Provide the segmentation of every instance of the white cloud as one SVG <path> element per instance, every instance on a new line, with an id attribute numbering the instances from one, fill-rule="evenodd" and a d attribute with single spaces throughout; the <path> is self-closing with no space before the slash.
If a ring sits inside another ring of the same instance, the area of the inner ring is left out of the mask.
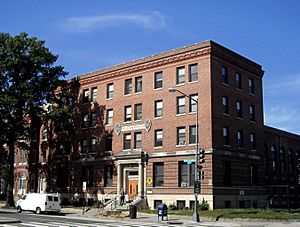
<path id="1" fill-rule="evenodd" d="M 159 12 L 155 11 L 142 14 L 121 14 L 99 15 L 91 16 L 71 17 L 67 19 L 62 25 L 62 27 L 72 31 L 79 32 L 88 32 L 99 29 L 111 27 L 117 27 L 130 24 L 134 24 L 142 27 L 146 29 L 155 29 L 165 27 L 166 25 L 165 17 Z"/>
<path id="2" fill-rule="evenodd" d="M 300 122 L 300 111 L 299 107 L 289 107 L 282 105 L 284 106 L 276 106 L 265 110 L 265 124 L 268 125 L 284 130 L 300 134 L 300 125 L 297 123 Z"/>
<path id="3" fill-rule="evenodd" d="M 300 82 L 300 74 L 297 75 L 283 76 L 276 77 L 279 79 L 277 80 L 272 80 L 272 82 L 270 83 L 266 83 L 266 84 L 265 88 L 266 92 L 276 92 L 289 91 L 294 90 L 295 92 L 299 92 Z"/>

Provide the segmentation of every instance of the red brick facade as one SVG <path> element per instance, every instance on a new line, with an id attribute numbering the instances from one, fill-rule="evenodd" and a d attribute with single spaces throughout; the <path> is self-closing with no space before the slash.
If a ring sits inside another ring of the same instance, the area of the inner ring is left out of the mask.
<path id="1" fill-rule="evenodd" d="M 77 124 L 78 134 L 74 141 L 72 150 L 64 162 L 60 156 L 60 161 L 53 170 L 58 176 L 60 168 L 65 168 L 67 181 L 65 187 L 56 186 L 68 199 L 76 192 L 80 192 L 82 188 L 82 181 L 89 181 L 88 191 L 92 199 L 106 200 L 117 194 L 122 188 L 134 198 L 147 198 L 148 204 L 152 209 L 159 201 L 179 206 L 192 207 L 194 199 L 193 176 L 193 164 L 183 164 L 195 158 L 195 144 L 193 130 L 196 123 L 196 112 L 190 98 L 184 97 L 181 93 L 191 97 L 198 94 L 199 114 L 199 149 L 205 149 L 204 178 L 201 182 L 200 201 L 205 200 L 209 203 L 211 209 L 227 207 L 266 207 L 269 198 L 267 184 L 272 184 L 270 178 L 266 179 L 266 174 L 270 166 L 265 144 L 272 144 L 273 138 L 277 136 L 277 130 L 273 134 L 264 126 L 263 119 L 262 77 L 264 73 L 261 66 L 211 41 L 197 44 L 83 75 L 73 79 L 79 83 L 78 103 L 79 111 Z M 294 146 L 293 150 L 299 150 L 300 138 L 295 135 L 285 142 Z M 155 89 L 155 74 L 162 72 L 162 86 Z M 155 117 L 156 100 L 162 102 L 162 116 Z M 125 85 L 127 79 L 131 79 L 131 94 L 125 94 Z M 108 84 L 113 84 L 113 98 L 108 98 Z M 162 144 L 157 145 L 158 134 L 163 137 Z M 107 125 L 109 109 L 114 112 Z M 180 92 L 170 93 L 168 88 L 174 88 Z M 109 136 L 112 136 L 112 149 L 110 149 Z M 293 175 L 299 174 L 299 169 L 294 169 Z M 83 104 L 85 94 L 89 100 Z M 295 198 L 294 204 L 299 204 L 299 199 Z M 126 110 L 129 120 L 125 122 Z M 97 92 L 93 94 L 93 88 L 97 88 Z M 139 112 L 137 104 L 142 104 Z"/>

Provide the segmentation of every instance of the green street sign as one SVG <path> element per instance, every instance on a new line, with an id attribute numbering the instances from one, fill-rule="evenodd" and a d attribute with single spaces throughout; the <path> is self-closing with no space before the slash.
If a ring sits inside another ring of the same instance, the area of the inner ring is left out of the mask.
<path id="1" fill-rule="evenodd" d="M 195 159 L 184 159 L 183 162 L 189 164 L 195 163 Z"/>

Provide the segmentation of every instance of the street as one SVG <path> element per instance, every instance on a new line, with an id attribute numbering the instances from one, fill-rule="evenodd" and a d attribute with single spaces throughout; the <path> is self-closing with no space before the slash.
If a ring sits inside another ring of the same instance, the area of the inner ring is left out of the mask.
<path id="1" fill-rule="evenodd" d="M 15 226 L 24 227 L 73 227 L 118 227 L 122 226 L 129 227 L 137 227 L 141 226 L 148 227 L 182 226 L 185 227 L 208 226 L 223 227 L 300 227 L 300 222 L 278 221 L 273 221 L 269 222 L 265 221 L 258 222 L 249 220 L 245 221 L 234 221 L 236 220 L 228 221 L 202 221 L 198 223 L 193 222 L 185 217 L 181 218 L 169 218 L 169 221 L 158 222 L 155 216 L 144 216 L 141 214 L 137 219 L 117 218 L 116 219 L 101 217 L 103 218 L 98 218 L 86 216 L 82 216 L 79 214 L 62 213 L 58 215 L 51 215 L 47 214 L 37 215 L 30 212 L 22 212 L 20 215 L 13 210 L 5 210 L 3 209 L 0 211 L 0 227 L 17 227 Z M 7 223 L 1 222 L 5 218 L 17 219 L 21 222 L 13 223 Z"/>

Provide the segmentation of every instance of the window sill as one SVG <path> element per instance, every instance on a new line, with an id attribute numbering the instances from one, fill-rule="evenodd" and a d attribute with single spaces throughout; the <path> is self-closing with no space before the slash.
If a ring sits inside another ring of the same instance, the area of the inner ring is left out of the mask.
<path id="1" fill-rule="evenodd" d="M 200 81 L 197 80 L 193 81 L 189 81 L 188 84 L 191 84 L 199 82 Z"/>
<path id="2" fill-rule="evenodd" d="M 112 100 L 114 99 L 112 98 L 106 98 L 107 101 Z"/>
<path id="3" fill-rule="evenodd" d="M 185 85 L 185 81 L 184 83 L 180 83 L 175 85 L 177 87 L 184 86 Z"/>
<path id="4" fill-rule="evenodd" d="M 133 94 L 124 94 L 125 97 L 128 97 L 132 95 Z"/>
<path id="5" fill-rule="evenodd" d="M 187 145 L 185 144 L 181 144 L 183 145 L 176 145 L 176 147 L 183 147 Z"/>
<path id="6" fill-rule="evenodd" d="M 130 121 L 124 121 L 124 124 L 131 124 L 132 123 L 131 119 Z"/>
<path id="7" fill-rule="evenodd" d="M 134 120 L 134 122 L 142 122 L 142 119 L 137 119 L 139 120 Z"/>
<path id="8" fill-rule="evenodd" d="M 142 94 L 142 91 L 138 92 L 135 92 L 136 95 Z"/>
<path id="9" fill-rule="evenodd" d="M 162 146 L 157 146 L 153 148 L 157 150 L 159 149 L 162 149 L 164 147 Z"/>
<path id="10" fill-rule="evenodd" d="M 229 117 L 230 115 L 231 114 L 225 113 L 223 113 L 224 116 Z"/>
<path id="11" fill-rule="evenodd" d="M 180 113 L 182 114 L 176 114 L 177 117 L 183 116 L 187 115 L 184 113 Z"/>
<path id="12" fill-rule="evenodd" d="M 161 116 L 153 118 L 158 120 L 160 119 L 163 119 L 163 117 Z"/>
<path id="13" fill-rule="evenodd" d="M 157 88 L 154 88 L 155 91 L 158 91 L 164 89 L 161 87 Z"/>
<path id="14" fill-rule="evenodd" d="M 187 114 L 192 115 L 193 115 L 197 113 L 196 111 L 194 112 L 190 112 Z"/>
<path id="15" fill-rule="evenodd" d="M 229 87 L 229 84 L 227 83 L 222 82 L 222 85 Z"/>

